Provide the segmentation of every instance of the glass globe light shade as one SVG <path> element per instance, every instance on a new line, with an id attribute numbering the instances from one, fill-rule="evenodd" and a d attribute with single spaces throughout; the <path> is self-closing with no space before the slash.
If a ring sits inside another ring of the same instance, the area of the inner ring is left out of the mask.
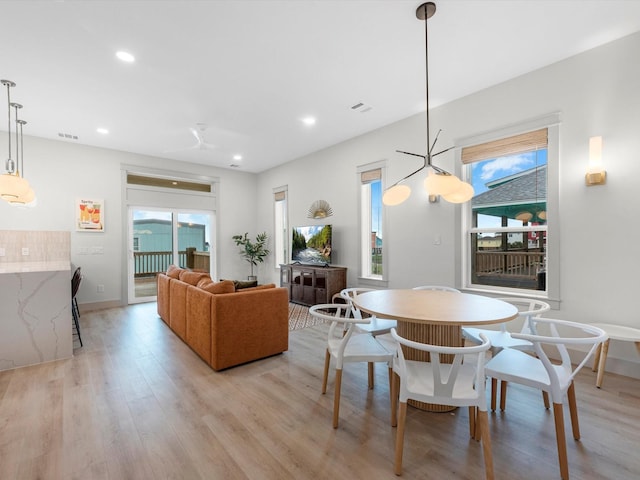
<path id="1" fill-rule="evenodd" d="M 16 174 L 5 173 L 5 174 L 0 175 L 0 197 L 7 201 L 10 201 L 20 197 L 26 194 L 30 188 L 28 181 Z"/>
<path id="2" fill-rule="evenodd" d="M 384 205 L 391 206 L 399 205 L 405 201 L 411 194 L 411 190 L 409 186 L 405 185 L 395 185 L 384 192 L 382 200 Z"/>
<path id="3" fill-rule="evenodd" d="M 11 205 L 18 206 L 26 206 L 33 203 L 35 199 L 35 192 L 30 186 L 27 193 L 23 195 L 13 199 L 8 200 Z"/>
<path id="4" fill-rule="evenodd" d="M 455 191 L 446 195 L 442 195 L 443 199 L 451 203 L 464 203 L 472 199 L 474 193 L 474 189 L 472 185 L 466 182 L 460 181 L 460 187 Z"/>
<path id="5" fill-rule="evenodd" d="M 430 171 L 424 182 L 424 187 L 429 195 L 439 195 L 443 196 L 457 191 L 460 186 L 461 181 L 454 175 L 441 174 Z"/>

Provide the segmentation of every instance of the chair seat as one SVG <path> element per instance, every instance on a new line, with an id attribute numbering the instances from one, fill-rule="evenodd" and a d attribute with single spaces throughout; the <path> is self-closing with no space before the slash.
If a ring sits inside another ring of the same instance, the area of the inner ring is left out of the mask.
<path id="1" fill-rule="evenodd" d="M 486 363 L 485 368 L 485 372 L 488 377 L 497 377 L 509 382 L 514 382 L 525 385 L 545 391 L 549 391 L 551 382 L 548 373 L 541 360 L 529 354 L 519 350 L 513 349 L 504 349 Z M 561 388 L 567 388 L 571 381 L 571 371 L 566 372 L 560 364 L 552 366 L 557 373 Z"/>
<path id="2" fill-rule="evenodd" d="M 468 364 L 461 365 L 454 384 L 451 396 L 444 397 L 440 398 L 435 396 L 433 380 L 433 364 L 428 362 L 411 360 L 406 360 L 407 380 L 407 388 L 412 394 L 412 398 L 419 401 L 421 396 L 429 397 L 427 402 L 455 405 L 458 400 L 464 400 L 464 405 L 468 405 L 468 400 L 476 398 L 478 395 L 475 389 L 473 380 L 476 373 L 476 366 Z M 441 374 L 445 379 L 449 376 L 451 369 L 451 365 L 441 365 Z"/>
<path id="3" fill-rule="evenodd" d="M 343 357 L 343 362 L 360 362 L 383 361 L 390 361 L 393 353 L 389 351 L 371 335 L 354 333 L 349 340 L 344 350 Z M 328 341 L 330 353 L 336 358 L 340 346 L 341 339 L 337 338 L 333 338 Z"/>
<path id="4" fill-rule="evenodd" d="M 391 328 L 397 328 L 397 321 L 389 319 L 378 318 L 376 317 L 371 317 L 371 322 L 366 324 L 358 324 L 356 327 L 358 331 L 366 332 L 374 336 L 379 335 L 385 334 L 390 332 Z"/>
<path id="5" fill-rule="evenodd" d="M 480 334 L 481 332 L 490 340 L 492 351 L 495 351 L 499 349 L 511 348 L 528 349 L 532 347 L 532 343 L 526 340 L 513 338 L 509 332 L 498 330 L 491 330 L 465 327 L 463 330 L 463 336 L 470 341 L 477 344 L 481 343 Z"/>

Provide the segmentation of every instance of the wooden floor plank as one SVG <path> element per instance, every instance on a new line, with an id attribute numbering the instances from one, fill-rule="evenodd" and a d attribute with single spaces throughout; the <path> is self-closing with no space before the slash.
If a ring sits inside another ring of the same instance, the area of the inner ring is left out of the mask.
<path id="1" fill-rule="evenodd" d="M 374 390 L 368 390 L 366 365 L 347 365 L 344 370 L 339 429 L 332 429 L 334 373 L 330 376 L 327 394 L 320 393 L 327 324 L 290 332 L 290 349 L 283 354 L 220 372 L 213 371 L 159 320 L 154 303 L 84 313 L 80 319 L 84 347 L 75 349 L 73 359 L 0 372 L 0 479 L 94 479 L 103 480 L 172 478 L 187 479 L 351 479 L 386 480 L 397 478 L 393 473 L 395 429 L 390 426 L 389 395 L 386 366 L 377 365 Z M 567 423 L 567 447 L 571 479 L 640 479 L 640 381 L 609 373 L 602 389 L 594 388 L 595 373 L 585 368 L 577 378 L 576 387 L 582 439 L 574 442 Z M 488 414 L 496 478 L 559 479 L 553 415 L 544 409 L 540 392 L 510 384 L 507 411 Z M 447 413 L 431 413 L 409 408 L 406 423 L 403 478 L 484 478 L 482 445 L 469 437 L 467 408 Z"/>

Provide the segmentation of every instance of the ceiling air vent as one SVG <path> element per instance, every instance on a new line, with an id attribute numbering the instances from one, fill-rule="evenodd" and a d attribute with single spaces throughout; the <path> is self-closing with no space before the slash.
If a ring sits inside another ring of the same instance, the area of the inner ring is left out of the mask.
<path id="1" fill-rule="evenodd" d="M 373 107 L 369 105 L 360 102 L 350 107 L 352 110 L 361 113 L 365 113 L 371 110 Z"/>
<path id="2" fill-rule="evenodd" d="M 58 133 L 58 136 L 65 139 L 76 140 L 78 140 L 78 137 L 79 136 L 66 133 Z"/>

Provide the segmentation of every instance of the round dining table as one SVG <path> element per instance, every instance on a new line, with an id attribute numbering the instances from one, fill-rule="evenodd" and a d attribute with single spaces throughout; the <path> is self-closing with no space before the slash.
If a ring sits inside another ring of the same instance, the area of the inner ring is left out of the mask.
<path id="1" fill-rule="evenodd" d="M 462 326 L 474 326 L 501 323 L 515 319 L 518 315 L 518 309 L 513 305 L 498 299 L 472 294 L 434 290 L 389 289 L 387 290 L 373 290 L 359 294 L 352 300 L 360 310 L 380 318 L 394 319 L 398 322 L 397 331 L 400 336 L 422 343 L 450 346 L 464 346 L 461 330 Z M 455 407 L 426 404 L 421 402 L 410 401 L 411 405 L 425 410 L 442 412 L 450 411 Z M 429 361 L 428 353 L 414 349 L 402 347 L 407 359 Z"/>

